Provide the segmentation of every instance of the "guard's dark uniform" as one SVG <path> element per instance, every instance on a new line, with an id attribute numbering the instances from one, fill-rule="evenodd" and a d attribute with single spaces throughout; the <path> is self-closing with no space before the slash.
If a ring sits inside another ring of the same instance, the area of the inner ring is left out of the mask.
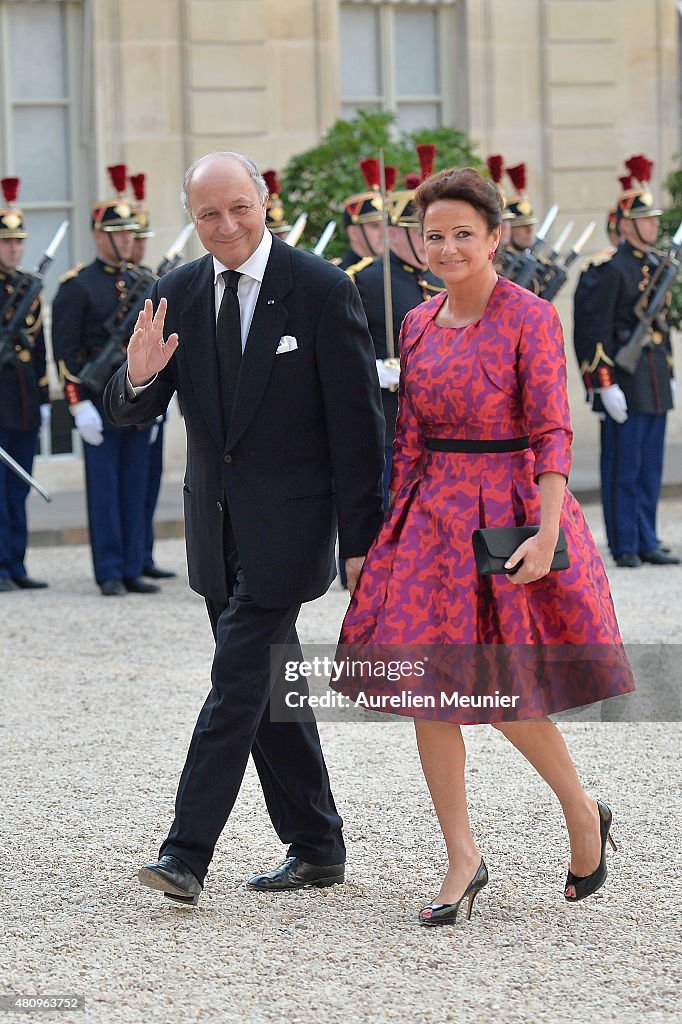
<path id="1" fill-rule="evenodd" d="M 527 226 L 534 226 L 538 221 L 526 192 L 526 166 L 523 162 L 507 169 L 507 173 L 517 193 L 508 200 L 502 217 L 510 222 L 512 229 Z M 499 273 L 514 280 L 514 272 L 513 268 L 515 260 L 526 252 L 526 248 L 517 246 L 512 239 L 507 246 L 501 246 L 497 251 L 495 266 Z M 535 294 L 540 294 L 541 289 L 539 272 L 536 272 L 527 287 Z M 502 188 L 498 183 L 498 192 Z"/>
<path id="2" fill-rule="evenodd" d="M 0 445 L 22 468 L 31 473 L 41 421 L 40 406 L 49 404 L 45 344 L 42 325 L 42 309 L 40 297 L 36 298 L 24 319 L 9 332 L 16 306 L 31 276 L 19 269 L 0 270 Z M 28 578 L 24 562 L 28 538 L 26 512 L 26 501 L 30 487 L 11 469 L 0 461 L 0 590 L 41 587 L 47 584 Z M 18 178 L 2 178 L 2 190 L 7 206 L 0 209 L 0 238 L 17 242 L 20 246 L 28 235 L 24 227 L 23 212 L 15 205 L 20 183 Z M 9 269 L 20 255 L 20 250 L 16 249 L 5 266 Z"/>
<path id="3" fill-rule="evenodd" d="M 362 262 L 364 258 L 369 263 L 374 257 L 362 257 L 356 253 L 353 249 L 349 247 L 341 258 L 335 262 L 339 268 L 346 271 L 350 268 Z"/>
<path id="4" fill-rule="evenodd" d="M 143 574 L 155 579 L 172 577 L 176 574 L 155 566 L 153 551 L 155 538 L 154 527 L 154 520 L 160 489 L 163 470 L 163 449 L 166 414 L 157 418 L 155 425 L 151 429 L 148 462 L 148 473 L 144 499 L 144 537 Z M 147 239 L 155 236 L 151 226 L 150 215 L 146 202 L 146 174 L 140 173 L 130 178 L 135 198 L 132 214 L 137 226 L 135 232 L 136 239 Z M 140 262 L 135 262 L 136 270 L 146 275 L 150 282 L 159 278 L 156 272 L 150 267 Z"/>
<path id="5" fill-rule="evenodd" d="M 660 546 L 656 532 L 656 512 L 662 476 L 666 414 L 672 407 L 672 353 L 667 323 L 656 324 L 650 334 L 650 343 L 643 351 L 634 374 L 629 374 L 615 364 L 615 355 L 639 322 L 634 310 L 657 264 L 656 255 L 636 248 L 624 240 L 614 252 L 588 264 L 580 277 L 574 300 L 574 345 L 586 389 L 593 394 L 593 410 L 603 415 L 601 441 L 601 493 L 609 547 L 616 560 L 628 552 L 641 555 L 656 551 Z M 628 419 L 621 425 L 607 415 L 596 389 L 608 387 L 616 383 L 626 395 Z"/>
<path id="6" fill-rule="evenodd" d="M 70 272 L 63 279 L 53 304 L 52 333 L 54 354 L 60 370 L 67 402 L 71 407 L 84 400 L 92 401 L 102 417 L 104 441 L 100 446 L 83 442 L 90 537 L 95 576 L 99 584 L 112 580 L 135 580 L 142 574 L 145 539 L 144 504 L 148 476 L 150 428 L 114 427 L 104 416 L 101 395 L 94 393 L 81 383 L 79 373 L 87 361 L 101 350 L 108 340 L 105 325 L 135 281 L 131 266 L 113 267 L 97 257 L 91 264 Z M 125 357 L 125 342 L 121 348 L 121 364 Z M 143 297 L 136 304 L 142 305 Z"/>
<path id="7" fill-rule="evenodd" d="M 5 342 L 0 350 L 0 446 L 27 471 L 31 474 L 41 420 L 39 406 L 49 403 L 45 343 L 43 334 L 41 300 L 37 298 L 24 322 L 11 338 L 2 338 Z M 30 487 L 12 470 L 0 462 L 0 578 L 21 579 L 27 576 L 24 562 L 27 543 L 26 501 Z M 17 290 L 23 276 L 21 270 L 11 274 L 0 272 L 0 331 L 4 336 L 4 328 L 12 318 Z"/>
<path id="8" fill-rule="evenodd" d="M 443 290 L 443 283 L 434 276 L 430 270 L 423 270 L 405 262 L 391 251 L 390 256 L 393 317 L 393 334 L 396 357 L 398 353 L 398 340 L 403 319 L 408 312 L 433 295 Z M 354 275 L 354 280 L 360 294 L 374 345 L 377 359 L 382 360 L 388 358 L 384 296 L 384 261 L 382 257 L 374 260 Z M 398 392 L 382 387 L 381 393 L 386 425 L 385 445 L 389 476 L 398 404 Z"/>

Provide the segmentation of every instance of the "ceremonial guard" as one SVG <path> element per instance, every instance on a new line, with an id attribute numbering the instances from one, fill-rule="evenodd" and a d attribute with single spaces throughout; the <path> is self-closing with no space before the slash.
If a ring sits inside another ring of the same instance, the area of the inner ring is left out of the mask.
<path id="1" fill-rule="evenodd" d="M 41 422 L 49 424 L 50 410 L 40 296 L 36 298 L 21 323 L 14 323 L 16 304 L 30 276 L 20 269 L 26 233 L 22 211 L 16 205 L 20 179 L 13 177 L 1 180 L 5 203 L 0 212 L 0 447 L 27 472 L 31 472 Z M 47 583 L 28 577 L 24 563 L 28 537 L 27 530 L 26 501 L 30 487 L 8 466 L 0 460 L 0 592 L 44 588 Z"/>
<path id="2" fill-rule="evenodd" d="M 135 270 L 130 262 L 137 223 L 132 215 L 131 201 L 126 197 L 126 165 L 116 165 L 108 169 L 118 198 L 93 204 L 92 227 L 97 256 L 89 265 L 76 267 L 63 278 L 54 301 L 52 331 L 53 347 L 68 404 L 83 445 L 90 541 L 96 580 L 104 596 L 155 592 L 160 588 L 141 579 L 145 543 L 144 504 L 148 473 L 150 426 L 140 429 L 136 427 L 115 427 L 104 418 L 101 395 L 113 370 L 123 362 L 134 319 L 151 285 L 150 277 Z"/>
<path id="3" fill-rule="evenodd" d="M 149 460 L 148 475 L 144 501 L 144 551 L 142 575 L 152 579 L 172 578 L 177 574 L 156 565 L 153 557 L 154 535 L 154 517 L 159 494 L 163 469 L 163 445 L 166 414 L 158 417 L 151 429 L 149 440 Z M 142 173 L 130 176 L 130 183 L 133 190 L 134 200 L 132 207 L 132 214 L 137 226 L 133 236 L 131 262 L 137 270 L 147 274 L 150 279 L 156 279 L 158 275 L 145 263 L 148 239 L 155 236 L 151 227 L 149 210 L 146 204 L 146 176 Z"/>
<path id="4" fill-rule="evenodd" d="M 531 202 L 526 193 L 527 172 L 525 162 L 506 169 L 507 173 L 516 191 L 515 195 L 510 198 L 506 207 L 511 225 L 511 236 L 509 246 L 515 253 L 520 254 L 532 246 L 535 236 L 533 228 L 537 221 Z"/>
<path id="5" fill-rule="evenodd" d="M 503 233 L 496 253 L 495 264 L 497 271 L 503 276 L 516 280 L 521 257 L 529 251 L 535 242 L 535 234 L 534 227 L 538 221 L 526 191 L 527 170 L 524 162 L 509 168 L 506 172 L 514 188 L 511 198 L 505 197 L 501 182 L 501 168 L 498 163 L 502 157 L 494 156 L 489 159 L 488 166 L 499 193 L 504 197 L 506 203 L 503 214 Z M 540 294 L 540 260 L 534 260 L 532 264 L 535 268 L 521 284 L 536 294 Z"/>
<path id="6" fill-rule="evenodd" d="M 366 158 L 359 163 L 367 187 L 364 191 L 351 195 L 344 200 L 343 224 L 347 234 L 349 247 L 337 265 L 353 278 L 355 274 L 370 264 L 372 260 L 383 253 L 382 202 L 379 162 L 377 158 Z"/>
<path id="7" fill-rule="evenodd" d="M 658 236 L 660 210 L 655 205 L 648 185 L 653 164 L 642 154 L 626 162 L 633 179 L 618 200 L 617 211 L 621 241 L 616 250 L 590 262 L 581 275 L 574 299 L 574 342 L 580 370 L 594 410 L 601 418 L 601 496 L 609 546 L 617 566 L 635 568 L 646 562 L 658 565 L 679 564 L 679 559 L 662 548 L 656 532 L 656 515 L 663 469 L 664 443 L 667 412 L 673 407 L 674 388 L 670 334 L 664 310 L 650 321 L 646 312 L 653 294 L 662 257 L 651 250 Z M 635 331 L 644 323 L 644 337 L 630 360 Z"/>
<path id="8" fill-rule="evenodd" d="M 443 289 L 442 282 L 428 270 L 422 234 L 413 202 L 415 190 L 433 171 L 436 148 L 431 143 L 416 146 L 422 172 L 407 175 L 403 189 L 393 190 L 397 171 L 387 166 L 385 185 L 387 204 L 393 351 L 389 351 L 387 340 L 384 265 L 384 256 L 375 259 L 354 273 L 350 270 L 360 294 L 374 345 L 386 426 L 384 488 L 385 503 L 388 508 L 388 483 L 390 478 L 393 444 L 398 406 L 398 383 L 399 379 L 398 340 L 403 319 L 408 312 Z"/>

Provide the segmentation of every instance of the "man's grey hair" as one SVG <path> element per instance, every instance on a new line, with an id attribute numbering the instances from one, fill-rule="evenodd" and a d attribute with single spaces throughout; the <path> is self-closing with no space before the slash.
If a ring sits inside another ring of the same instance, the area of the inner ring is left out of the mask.
<path id="1" fill-rule="evenodd" d="M 182 205 L 186 213 L 193 219 L 188 194 L 193 177 L 197 169 L 206 161 L 216 156 L 232 158 L 241 164 L 248 173 L 254 185 L 261 203 L 268 197 L 268 187 L 255 162 L 248 157 L 236 152 L 228 151 L 215 151 L 196 160 L 191 164 L 184 175 L 181 196 Z"/>

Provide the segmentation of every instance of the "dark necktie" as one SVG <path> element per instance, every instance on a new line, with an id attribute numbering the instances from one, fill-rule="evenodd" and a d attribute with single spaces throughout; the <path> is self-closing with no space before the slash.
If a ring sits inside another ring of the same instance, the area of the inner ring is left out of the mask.
<path id="1" fill-rule="evenodd" d="M 241 274 L 235 271 L 229 270 L 222 272 L 225 287 L 216 324 L 216 341 L 220 381 L 221 401 L 225 435 L 228 431 L 242 356 L 241 326 L 240 309 L 237 288 Z"/>

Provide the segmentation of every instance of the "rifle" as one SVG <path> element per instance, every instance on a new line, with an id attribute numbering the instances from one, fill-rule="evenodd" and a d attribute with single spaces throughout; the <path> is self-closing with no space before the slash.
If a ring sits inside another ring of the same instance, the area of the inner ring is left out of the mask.
<path id="1" fill-rule="evenodd" d="M 563 243 L 563 239 L 558 239 L 552 251 L 557 250 L 555 258 L 546 266 L 540 281 L 540 296 L 548 301 L 552 301 L 567 280 L 569 268 L 576 260 L 596 227 L 596 222 L 592 221 L 585 229 L 572 247 L 562 266 L 556 260 L 561 248 L 559 242 Z"/>
<path id="2" fill-rule="evenodd" d="M 194 229 L 194 223 L 188 223 L 183 227 L 175 240 L 156 268 L 156 275 L 159 279 L 177 266 L 181 259 L 184 248 L 188 240 Z"/>
<path id="3" fill-rule="evenodd" d="M 122 362 L 129 338 L 133 331 L 141 306 L 141 300 L 147 297 L 156 277 L 152 274 L 129 268 L 129 272 L 134 278 L 132 285 L 121 298 L 115 309 L 103 324 L 104 328 L 109 337 L 103 348 L 84 365 L 78 374 L 79 380 L 97 395 L 102 393 L 109 379 Z"/>
<path id="4" fill-rule="evenodd" d="M 558 207 L 555 203 L 549 210 L 536 235 L 533 245 L 515 258 L 510 268 L 507 277 L 524 288 L 530 288 L 533 278 L 541 274 L 542 266 L 536 255 L 543 246 L 550 229 L 558 212 Z"/>
<path id="5" fill-rule="evenodd" d="M 660 262 L 651 276 L 647 287 L 636 304 L 634 311 L 639 321 L 626 342 L 617 352 L 614 357 L 617 365 L 627 373 L 634 374 L 643 350 L 649 343 L 649 333 L 653 322 L 665 311 L 667 294 L 674 282 L 680 269 L 680 262 L 677 258 L 682 248 L 682 222 L 671 240 L 669 248 L 662 255 Z"/>
<path id="6" fill-rule="evenodd" d="M 44 277 L 63 239 L 69 225 L 69 221 L 63 221 L 43 255 L 33 273 L 23 273 L 13 298 L 13 312 L 11 318 L 0 326 L 0 367 L 15 361 L 15 353 L 13 339 L 24 330 L 25 321 L 42 289 Z M 25 334 L 25 342 L 28 347 L 33 347 L 33 343 Z"/>

